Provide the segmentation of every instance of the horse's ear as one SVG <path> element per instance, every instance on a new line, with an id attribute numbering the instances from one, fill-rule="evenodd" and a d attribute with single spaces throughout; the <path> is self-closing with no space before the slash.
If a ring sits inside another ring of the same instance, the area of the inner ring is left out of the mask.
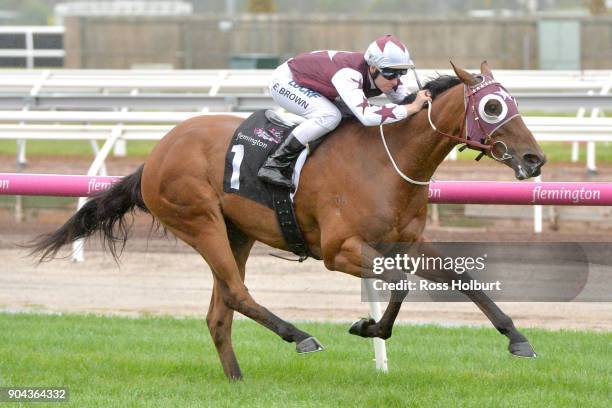
<path id="1" fill-rule="evenodd" d="M 470 86 L 474 86 L 477 82 L 475 78 L 471 74 L 464 70 L 455 66 L 452 61 L 449 61 L 459 79 L 464 83 Z"/>
<path id="2" fill-rule="evenodd" d="M 481 63 L 480 70 L 483 75 L 493 77 L 492 71 L 491 70 L 486 60 L 485 60 Z"/>

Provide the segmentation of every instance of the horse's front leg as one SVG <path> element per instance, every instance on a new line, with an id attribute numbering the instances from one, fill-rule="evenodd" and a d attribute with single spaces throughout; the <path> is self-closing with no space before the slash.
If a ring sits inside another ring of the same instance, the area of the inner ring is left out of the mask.
<path id="1" fill-rule="evenodd" d="M 461 290 L 487 317 L 498 331 L 509 339 L 509 344 L 508 348 L 511 354 L 521 357 L 536 357 L 536 354 L 526 337 L 518 331 L 510 317 L 504 313 L 486 293 L 481 290 Z M 435 282 L 445 282 L 449 283 L 454 280 L 468 283 L 474 279 L 466 272 L 460 274 L 451 269 L 431 269 L 420 269 L 416 271 L 416 275 Z M 420 246 L 419 253 L 435 258 L 443 255 L 432 245 L 425 243 Z"/>
<path id="2" fill-rule="evenodd" d="M 527 357 L 532 358 L 537 356 L 526 337 L 516 328 L 511 318 L 502 311 L 488 295 L 481 290 L 467 290 L 462 292 L 473 301 L 482 312 L 486 315 L 497 330 L 509 339 L 508 351 L 512 354 L 519 357 Z M 468 282 L 472 280 L 468 273 L 461 274 L 460 279 Z"/>
<path id="3" fill-rule="evenodd" d="M 406 280 L 406 274 L 400 270 L 389 270 L 379 275 L 373 273 L 374 260 L 383 256 L 380 252 L 368 245 L 359 237 L 352 237 L 345 240 L 336 252 L 325 257 L 325 264 L 331 270 L 337 270 L 363 279 L 380 279 L 395 284 Z M 403 301 L 409 292 L 405 290 L 391 290 L 391 297 L 388 305 L 380 321 L 376 322 L 372 319 L 362 319 L 352 325 L 348 332 L 363 337 L 378 337 L 386 340 L 391 336 L 394 323 Z"/>

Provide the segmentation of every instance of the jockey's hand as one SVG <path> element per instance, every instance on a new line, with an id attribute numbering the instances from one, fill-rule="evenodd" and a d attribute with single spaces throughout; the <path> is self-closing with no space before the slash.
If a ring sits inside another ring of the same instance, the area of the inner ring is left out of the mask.
<path id="1" fill-rule="evenodd" d="M 410 104 L 405 105 L 408 115 L 411 115 L 420 111 L 424 106 L 426 102 L 431 103 L 432 99 L 431 98 L 431 94 L 429 90 L 421 90 L 417 92 L 415 100 Z"/>

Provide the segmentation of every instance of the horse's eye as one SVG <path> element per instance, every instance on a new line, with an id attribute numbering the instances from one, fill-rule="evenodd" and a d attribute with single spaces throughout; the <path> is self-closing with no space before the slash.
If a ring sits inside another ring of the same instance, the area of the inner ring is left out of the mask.
<path id="1" fill-rule="evenodd" d="M 502 105 L 499 100 L 494 99 L 490 99 L 485 105 L 484 110 L 487 115 L 492 116 L 499 116 L 501 113 L 503 109 Z"/>

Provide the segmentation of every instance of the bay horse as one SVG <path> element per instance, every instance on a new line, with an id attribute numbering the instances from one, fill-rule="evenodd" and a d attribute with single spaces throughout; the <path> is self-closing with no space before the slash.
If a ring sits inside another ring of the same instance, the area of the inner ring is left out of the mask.
<path id="1" fill-rule="evenodd" d="M 266 327 L 288 342 L 295 342 L 299 354 L 323 349 L 315 338 L 272 313 L 253 299 L 244 283 L 246 262 L 254 242 L 259 241 L 277 249 L 286 249 L 274 212 L 266 206 L 223 191 L 224 164 L 229 142 L 242 119 L 229 116 L 197 116 L 177 125 L 157 145 L 140 168 L 108 190 L 93 197 L 58 230 L 35 241 L 32 246 L 41 256 L 41 260 L 52 258 L 63 245 L 99 232 L 115 258 L 117 253 L 116 245 L 125 245 L 129 228 L 125 216 L 136 209 L 148 212 L 167 229 L 196 250 L 209 265 L 214 277 L 214 285 L 206 323 L 228 379 L 240 379 L 242 374 L 231 343 L 232 314 L 237 311 Z M 380 255 L 368 242 L 423 242 L 428 200 L 428 185 L 408 183 L 398 175 L 379 137 L 379 128 L 363 126 L 355 120 L 347 120 L 335 130 L 305 163 L 294 201 L 296 216 L 312 257 L 323 261 L 327 269 L 361 277 L 371 277 L 373 258 Z M 399 170 L 413 179 L 427 181 L 454 146 L 463 140 L 467 117 L 475 112 L 475 107 L 468 94 L 477 92 L 479 83 L 493 76 L 486 61 L 481 64 L 481 75 L 473 75 L 453 65 L 456 77 L 447 76 L 432 80 L 424 87 L 432 92 L 431 119 L 424 110 L 404 120 L 384 126 L 386 144 Z M 518 114 L 497 129 L 480 145 L 485 153 L 513 169 L 517 178 L 522 179 L 538 175 L 545 159 L 541 149 Z M 497 330 L 509 339 L 509 351 L 516 356 L 535 357 L 533 349 L 526 338 L 515 327 L 512 320 L 482 291 L 465 290 L 465 294 L 481 309 Z M 395 291 L 380 321 L 361 319 L 350 328 L 350 333 L 365 337 L 388 338 L 407 291 Z M 417 276 L 436 281 L 447 281 L 452 278 L 445 271 L 417 271 Z M 488 115 L 495 115 L 500 106 L 493 104 L 488 108 Z"/>

